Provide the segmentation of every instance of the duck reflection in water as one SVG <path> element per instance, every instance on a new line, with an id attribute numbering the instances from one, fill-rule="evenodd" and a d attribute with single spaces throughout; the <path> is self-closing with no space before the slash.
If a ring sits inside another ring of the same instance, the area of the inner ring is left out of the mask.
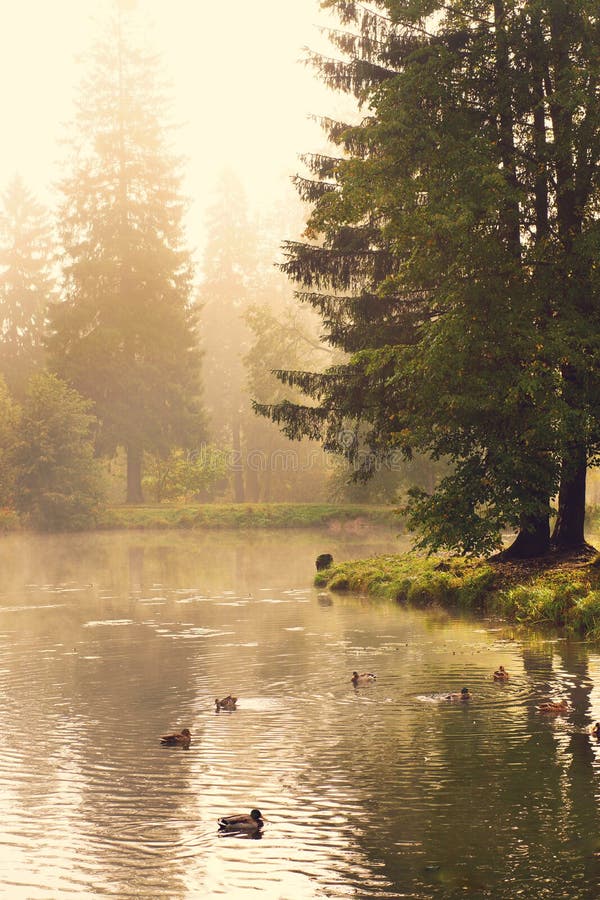
<path id="1" fill-rule="evenodd" d="M 563 714 L 568 712 L 570 708 L 567 700 L 565 699 L 559 702 L 548 702 L 540 704 L 538 708 L 540 713 L 555 715 Z"/>
<path id="2" fill-rule="evenodd" d="M 177 732 L 163 735 L 160 739 L 160 743 L 164 746 L 182 746 L 185 750 L 189 748 L 191 741 L 191 731 L 187 728 L 183 728 L 181 732 Z"/>

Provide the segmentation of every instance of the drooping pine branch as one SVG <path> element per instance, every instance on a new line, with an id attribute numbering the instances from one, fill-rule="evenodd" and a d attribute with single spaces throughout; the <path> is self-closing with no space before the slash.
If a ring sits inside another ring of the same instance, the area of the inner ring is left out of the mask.
<path id="1" fill-rule="evenodd" d="M 327 178 L 331 179 L 335 177 L 336 171 L 341 158 L 315 153 L 305 153 L 300 156 L 301 161 L 305 164 L 310 171 L 322 179 Z"/>
<path id="2" fill-rule="evenodd" d="M 292 182 L 302 200 L 310 203 L 314 203 L 321 199 L 326 194 L 338 190 L 337 186 L 335 183 L 318 180 L 312 180 L 297 175 L 292 177 Z"/>
<path id="3" fill-rule="evenodd" d="M 330 286 L 337 290 L 358 290 L 368 281 L 381 281 L 393 271 L 393 259 L 391 255 L 378 250 L 338 251 L 287 240 L 283 245 L 286 261 L 281 264 L 281 269 L 291 278 L 309 288 L 314 286 L 318 289 Z"/>
<path id="4" fill-rule="evenodd" d="M 322 116 L 312 116 L 308 118 L 319 124 L 331 142 L 342 147 L 351 156 L 359 158 L 366 158 L 370 150 L 370 146 L 365 137 L 363 130 L 373 121 L 371 117 L 365 117 L 359 124 L 352 124 Z"/>
<path id="5" fill-rule="evenodd" d="M 363 98 L 367 92 L 395 75 L 394 71 L 362 59 L 356 58 L 348 62 L 338 59 L 326 57 L 313 51 L 307 50 L 305 62 L 313 67 L 318 73 L 321 79 L 329 88 L 354 95 L 359 100 Z"/>
<path id="6" fill-rule="evenodd" d="M 263 404 L 253 401 L 253 409 L 257 414 L 269 418 L 279 426 L 284 434 L 292 440 L 300 440 L 306 437 L 312 440 L 318 441 L 322 440 L 324 426 L 327 419 L 327 411 L 316 407 L 303 406 L 286 401 L 275 404 Z"/>

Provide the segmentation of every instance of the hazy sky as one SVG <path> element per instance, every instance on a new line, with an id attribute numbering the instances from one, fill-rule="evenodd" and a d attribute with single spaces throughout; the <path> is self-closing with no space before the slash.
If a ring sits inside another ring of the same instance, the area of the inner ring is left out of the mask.
<path id="1" fill-rule="evenodd" d="M 315 78 L 310 69 L 298 63 L 305 45 L 316 47 L 321 43 L 317 26 L 326 22 L 317 0 L 132 0 L 147 23 L 151 42 L 162 55 L 173 83 L 176 117 L 181 123 L 181 149 L 189 160 L 185 187 L 193 202 L 190 218 L 191 232 L 200 228 L 218 172 L 227 165 L 240 175 L 252 204 L 269 203 L 292 189 L 286 177 L 298 169 L 297 154 L 318 149 L 324 142 L 319 128 L 308 120 L 308 114 L 335 114 L 335 100 Z M 86 49 L 90 45 L 102 11 L 115 0 L 1 0 L 0 77 L 3 85 L 2 138 L 0 145 L 0 189 L 17 170 L 38 197 L 49 204 L 61 154 L 59 141 L 76 95 Z M 198 243 L 192 233 L 189 241 Z"/>

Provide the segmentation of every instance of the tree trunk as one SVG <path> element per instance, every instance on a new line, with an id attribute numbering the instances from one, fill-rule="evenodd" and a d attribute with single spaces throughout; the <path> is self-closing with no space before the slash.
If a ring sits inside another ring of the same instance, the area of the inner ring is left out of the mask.
<path id="1" fill-rule="evenodd" d="M 248 448 L 245 469 L 245 494 L 248 501 L 256 504 L 259 500 L 260 491 L 259 472 L 261 467 L 262 457 L 260 451 L 252 448 Z"/>
<path id="2" fill-rule="evenodd" d="M 567 460 L 563 461 L 560 487 L 559 492 L 559 503 L 558 514 L 552 536 L 552 546 L 558 550 L 573 550 L 587 546 L 585 541 L 584 532 L 587 464 L 585 446 L 579 442 L 572 446 Z"/>
<path id="3" fill-rule="evenodd" d="M 504 178 L 511 189 L 509 197 L 505 198 L 499 211 L 506 243 L 515 260 L 519 261 L 521 254 L 521 237 L 519 204 L 517 199 L 519 184 L 517 174 L 517 158 L 515 146 L 515 131 L 513 105 L 514 75 L 511 64 L 509 42 L 507 31 L 505 0 L 494 0 L 493 5 L 494 14 L 496 79 L 496 94 L 498 142 L 504 169 Z"/>
<path id="4" fill-rule="evenodd" d="M 126 503 L 143 503 L 143 497 L 141 481 L 142 471 L 142 453 L 140 449 L 129 446 L 127 449 L 127 494 Z"/>
<path id="5" fill-rule="evenodd" d="M 234 462 L 233 482 L 234 496 L 234 502 L 239 503 L 243 503 L 245 498 L 241 445 L 241 431 L 239 418 L 236 414 L 232 423 L 232 439 Z"/>
<path id="6" fill-rule="evenodd" d="M 545 555 L 550 549 L 550 536 L 549 515 L 540 515 L 542 516 L 524 518 L 518 534 L 513 543 L 505 550 L 497 555 L 496 559 L 506 560 L 515 559 L 527 559 Z"/>
<path id="7" fill-rule="evenodd" d="M 262 494 L 262 502 L 267 503 L 271 501 L 272 473 L 272 460 L 270 457 L 264 474 Z"/>

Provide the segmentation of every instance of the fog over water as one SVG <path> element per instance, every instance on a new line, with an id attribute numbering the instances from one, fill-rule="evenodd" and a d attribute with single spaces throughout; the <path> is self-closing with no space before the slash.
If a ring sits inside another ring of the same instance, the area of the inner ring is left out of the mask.
<path id="1" fill-rule="evenodd" d="M 399 546 L 392 533 L 311 530 L 274 533 L 125 533 L 81 535 L 62 538 L 14 536 L 0 542 L 0 710 L 3 726 L 0 742 L 0 895 L 18 899 L 75 896 L 290 898 L 345 897 L 514 897 L 520 895 L 585 897 L 598 873 L 598 800 L 600 793 L 600 745 L 584 729 L 600 715 L 598 649 L 581 643 L 434 609 L 417 611 L 353 596 L 330 595 L 312 588 L 315 554 L 328 549 L 337 559 L 389 551 Z M 217 817 L 258 806 L 268 819 L 260 840 L 218 836 Z M 193 732 L 190 750 L 160 747 L 160 734 L 186 726 Z M 574 710 L 564 717 L 548 718 L 536 711 L 540 701 L 567 697 Z M 231 693 L 239 697 L 237 711 L 215 714 L 214 698 Z M 376 682 L 354 689 L 349 679 L 353 670 L 376 672 Z M 474 695 L 467 705 L 441 699 L 466 684 Z M 508 684 L 495 684 L 490 675 L 501 662 L 512 675 Z"/>

